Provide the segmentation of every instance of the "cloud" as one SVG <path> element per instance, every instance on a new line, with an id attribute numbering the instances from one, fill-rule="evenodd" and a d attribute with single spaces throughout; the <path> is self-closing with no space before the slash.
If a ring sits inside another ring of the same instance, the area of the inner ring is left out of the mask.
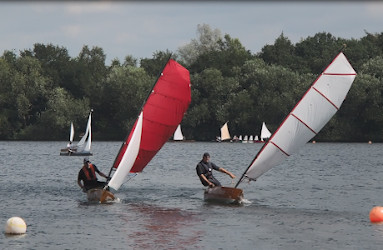
<path id="1" fill-rule="evenodd" d="M 383 11 L 383 3 L 381 2 L 372 2 L 370 3 L 366 3 L 366 7 L 365 8 L 368 13 L 367 15 L 374 18 L 382 19 Z"/>
<path id="2" fill-rule="evenodd" d="M 61 27 L 61 29 L 65 36 L 68 36 L 74 38 L 81 34 L 81 26 L 77 25 L 65 25 Z"/>

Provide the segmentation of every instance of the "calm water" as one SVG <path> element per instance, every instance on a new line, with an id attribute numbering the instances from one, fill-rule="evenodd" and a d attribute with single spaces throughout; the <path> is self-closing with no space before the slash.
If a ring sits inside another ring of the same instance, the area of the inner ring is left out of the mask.
<path id="1" fill-rule="evenodd" d="M 195 172 L 195 167 L 205 150 L 210 152 L 212 161 L 240 176 L 261 145 L 257 144 L 211 143 L 167 143 L 141 174 L 125 184 L 116 194 L 121 199 L 119 203 L 98 205 L 86 203 L 86 194 L 81 192 L 76 182 L 77 174 L 82 164 L 82 157 L 71 157 L 59 156 L 59 151 L 67 142 L 0 142 L 0 191 L 2 195 L 0 210 L 1 220 L 0 249 L 383 249 L 383 225 L 370 224 L 369 213 L 374 206 L 383 206 L 383 173 L 382 160 L 383 144 L 330 144 L 324 143 L 308 144 L 296 155 L 291 157 L 283 164 L 272 169 L 255 182 L 240 185 L 248 202 L 242 206 L 211 204 L 203 202 L 203 189 Z M 91 160 L 102 171 L 107 173 L 120 146 L 120 142 L 94 142 Z M 8 237 L 3 233 L 7 219 L 13 216 L 23 217 L 27 224 L 27 235 Z M 231 185 L 231 178 L 221 173 L 214 174 L 225 185 Z"/>

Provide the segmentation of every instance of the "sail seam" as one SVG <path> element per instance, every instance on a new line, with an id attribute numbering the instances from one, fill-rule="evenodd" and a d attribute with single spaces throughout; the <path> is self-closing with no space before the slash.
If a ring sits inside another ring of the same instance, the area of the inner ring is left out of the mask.
<path id="1" fill-rule="evenodd" d="M 323 73 L 323 75 L 338 76 L 353 76 L 357 74 L 355 73 Z"/>
<path id="2" fill-rule="evenodd" d="M 337 109 L 335 110 L 339 110 L 339 107 L 338 107 L 328 98 L 321 92 L 317 89 L 315 87 L 311 87 L 324 98 L 333 106 Z"/>
<path id="3" fill-rule="evenodd" d="M 269 142 L 274 145 L 276 147 L 283 153 L 287 156 L 291 156 L 276 144 L 272 141 Z"/>
<path id="4" fill-rule="evenodd" d="M 296 118 L 296 119 L 304 125 L 311 131 L 315 134 L 317 134 L 317 132 L 312 129 L 309 125 L 299 118 L 294 114 L 292 114 L 290 115 Z"/>

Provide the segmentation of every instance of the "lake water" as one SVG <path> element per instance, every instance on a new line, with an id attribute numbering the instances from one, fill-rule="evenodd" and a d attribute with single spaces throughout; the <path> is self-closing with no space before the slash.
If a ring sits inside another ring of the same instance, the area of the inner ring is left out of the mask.
<path id="1" fill-rule="evenodd" d="M 77 184 L 77 174 L 82 164 L 83 157 L 59 156 L 59 151 L 67 142 L 0 142 L 0 186 L 1 198 L 0 213 L 2 232 L 0 236 L 0 249 L 383 249 L 383 225 L 369 223 L 369 212 L 375 206 L 383 206 L 383 171 L 382 160 L 383 144 L 353 143 L 325 143 L 307 144 L 300 152 L 262 176 L 255 182 L 241 184 L 247 202 L 241 206 L 233 205 L 210 204 L 203 201 L 203 187 L 196 176 L 195 167 L 206 150 L 210 153 L 212 162 L 229 170 L 239 177 L 260 148 L 261 144 L 219 143 L 167 143 L 145 169 L 142 173 L 123 185 L 116 193 L 121 202 L 109 204 L 89 204 Z M 121 142 L 99 142 L 95 141 L 92 150 L 94 155 L 89 158 L 104 174 L 108 172 L 120 146 Z M 7 219 L 14 216 L 22 217 L 27 222 L 27 233 L 22 236 L 8 236 L 3 233 Z M 216 172 L 215 177 L 225 185 L 231 185 L 231 179 L 226 175 Z"/>

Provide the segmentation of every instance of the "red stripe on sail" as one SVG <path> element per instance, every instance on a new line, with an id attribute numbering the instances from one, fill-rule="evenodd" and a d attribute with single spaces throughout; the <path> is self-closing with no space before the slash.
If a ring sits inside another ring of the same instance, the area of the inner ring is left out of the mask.
<path id="1" fill-rule="evenodd" d="M 188 70 L 173 60 L 169 60 L 146 102 L 142 109 L 143 115 L 143 119 L 141 140 L 139 152 L 135 162 L 130 172 L 134 173 L 141 172 L 144 168 L 168 140 L 173 134 L 177 127 L 181 122 L 184 115 L 191 101 L 190 75 Z M 134 131 L 137 121 L 136 121 L 125 143 L 121 149 L 113 167 L 117 168 L 126 150 L 128 144 Z"/>
<path id="2" fill-rule="evenodd" d="M 298 121 L 304 125 L 311 131 L 315 134 L 317 134 L 317 132 L 312 129 L 309 125 L 304 122 L 294 114 L 291 114 L 291 116 L 295 117 Z"/>
<path id="3" fill-rule="evenodd" d="M 355 73 L 323 73 L 323 75 L 327 75 L 338 76 L 353 76 L 357 74 Z"/>
<path id="4" fill-rule="evenodd" d="M 291 156 L 289 154 L 282 149 L 276 144 L 274 142 L 270 141 L 270 143 L 274 145 L 276 147 L 283 153 L 287 156 Z"/>
<path id="5" fill-rule="evenodd" d="M 338 107 L 329 99 L 322 93 L 317 89 L 315 87 L 311 87 L 324 98 L 333 106 L 335 107 L 335 109 L 339 110 L 339 107 Z"/>

